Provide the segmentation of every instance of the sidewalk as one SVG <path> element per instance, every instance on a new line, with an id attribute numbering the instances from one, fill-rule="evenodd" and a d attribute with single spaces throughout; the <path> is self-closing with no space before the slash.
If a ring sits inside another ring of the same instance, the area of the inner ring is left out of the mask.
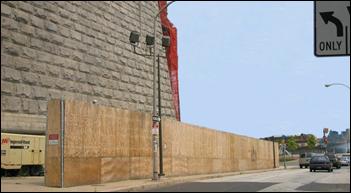
<path id="1" fill-rule="evenodd" d="M 100 184 L 79 186 L 67 188 L 56 188 L 48 187 L 44 186 L 44 177 L 23 177 L 1 178 L 1 192 L 105 192 L 128 191 L 141 191 L 154 188 L 157 188 L 170 185 L 187 182 L 206 179 L 221 177 L 237 175 L 255 173 L 265 172 L 284 169 L 281 167 L 279 168 L 273 169 L 257 170 L 215 174 L 199 175 L 186 176 L 178 177 L 164 177 L 160 180 L 156 182 L 150 179 L 132 180 L 123 181 Z"/>

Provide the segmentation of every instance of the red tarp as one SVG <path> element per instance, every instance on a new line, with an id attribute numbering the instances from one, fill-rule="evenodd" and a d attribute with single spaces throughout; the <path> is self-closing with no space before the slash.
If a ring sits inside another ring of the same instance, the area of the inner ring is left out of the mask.
<path id="1" fill-rule="evenodd" d="M 167 17 L 167 7 L 160 15 L 163 30 L 163 34 L 165 35 L 169 35 L 171 40 L 170 46 L 167 51 L 166 53 L 169 72 L 170 77 L 171 79 L 171 83 L 173 102 L 175 109 L 176 114 L 176 118 L 179 122 L 180 120 L 180 105 L 179 96 L 178 75 L 178 65 L 177 44 L 177 30 Z M 168 1 L 158 1 L 159 9 L 160 9 L 166 6 L 167 2 Z"/>

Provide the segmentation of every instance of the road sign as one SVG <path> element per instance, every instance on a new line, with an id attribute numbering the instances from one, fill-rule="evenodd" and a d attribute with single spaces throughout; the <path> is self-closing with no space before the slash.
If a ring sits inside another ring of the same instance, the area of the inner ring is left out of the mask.
<path id="1" fill-rule="evenodd" d="M 350 1 L 314 1 L 314 52 L 316 56 L 350 56 Z"/>
<path id="2" fill-rule="evenodd" d="M 152 130 L 152 134 L 154 135 L 158 135 L 159 133 L 159 122 L 153 122 Z"/>
<path id="3" fill-rule="evenodd" d="M 323 140 L 324 144 L 328 144 L 328 140 L 326 136 L 323 136 Z"/>
<path id="4" fill-rule="evenodd" d="M 158 116 L 153 116 L 152 118 L 154 122 L 160 122 L 161 120 L 162 119 Z"/>
<path id="5" fill-rule="evenodd" d="M 59 141 L 58 141 L 59 139 L 59 135 L 57 134 L 49 134 L 49 142 L 48 140 L 50 146 L 51 145 L 57 145 Z"/>
<path id="6" fill-rule="evenodd" d="M 329 129 L 328 128 L 324 128 L 323 131 L 324 135 L 325 134 L 329 132 Z"/>

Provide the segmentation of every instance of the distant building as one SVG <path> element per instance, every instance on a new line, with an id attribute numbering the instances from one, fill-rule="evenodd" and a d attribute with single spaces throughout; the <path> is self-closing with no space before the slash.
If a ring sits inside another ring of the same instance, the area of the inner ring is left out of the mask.
<path id="1" fill-rule="evenodd" d="M 314 135 L 310 134 L 302 134 L 299 136 L 295 136 L 296 143 L 298 144 L 299 148 L 304 148 L 308 147 L 308 143 L 307 142 L 309 137 Z M 316 144 L 317 147 L 318 143 L 318 141 Z"/>
<path id="2" fill-rule="evenodd" d="M 339 132 L 330 130 L 327 140 L 328 138 L 327 150 L 330 152 L 341 153 L 350 152 L 350 129 L 345 129 L 347 130 L 343 131 L 339 134 Z"/>

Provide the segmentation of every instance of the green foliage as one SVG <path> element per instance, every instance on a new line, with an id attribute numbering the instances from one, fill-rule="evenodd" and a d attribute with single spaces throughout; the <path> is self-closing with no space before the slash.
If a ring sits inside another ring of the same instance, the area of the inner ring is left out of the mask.
<path id="1" fill-rule="evenodd" d="M 311 149 L 315 148 L 317 141 L 316 137 L 314 135 L 310 135 L 309 137 L 308 135 L 307 144 L 309 149 Z"/>
<path id="2" fill-rule="evenodd" d="M 286 144 L 287 144 L 287 147 L 288 151 L 293 151 L 297 149 L 298 147 L 298 145 L 295 140 L 294 137 L 289 137 Z"/>

